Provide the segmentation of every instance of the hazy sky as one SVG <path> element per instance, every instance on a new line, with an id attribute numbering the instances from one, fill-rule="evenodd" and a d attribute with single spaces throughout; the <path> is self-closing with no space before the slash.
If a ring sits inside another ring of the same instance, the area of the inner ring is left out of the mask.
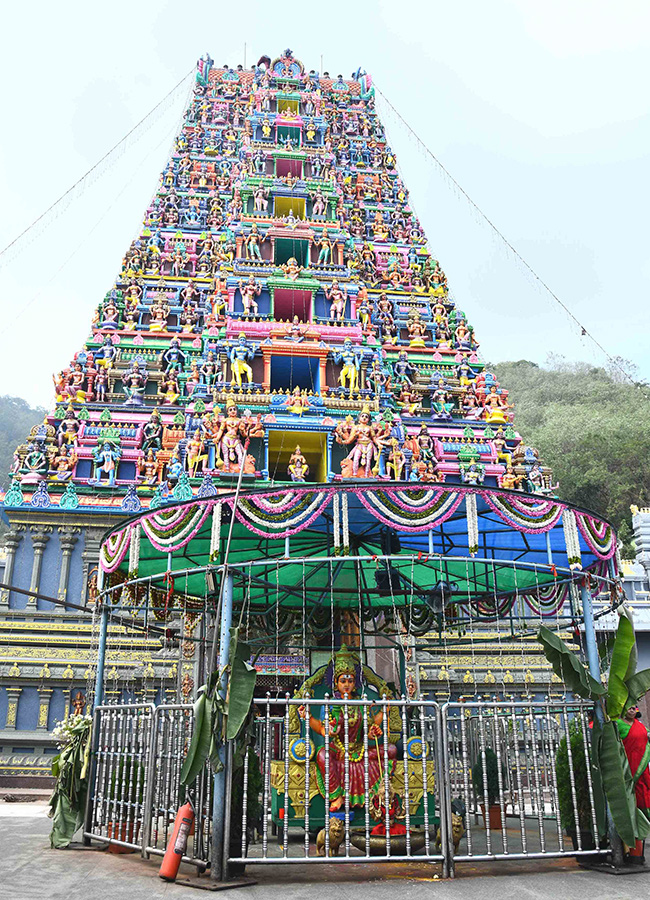
<path id="1" fill-rule="evenodd" d="M 611 354 L 631 358 L 644 378 L 650 378 L 648 346 L 650 280 L 648 210 L 650 195 L 650 4 L 646 2 L 583 0 L 471 0 L 358 4 L 216 3 L 112 2 L 104 7 L 78 2 L 12 4 L 3 14 L 0 170 L 0 244 L 3 248 L 154 107 L 206 51 L 220 64 L 243 64 L 245 42 L 248 65 L 290 47 L 308 68 L 324 69 L 348 77 L 359 65 L 371 72 L 376 83 L 466 191 Z M 110 287 L 157 183 L 188 95 L 184 90 L 90 185 L 15 254 L 0 258 L 0 391 L 50 406 L 52 373 L 66 365 L 87 335 L 93 310 Z M 549 351 L 601 364 L 604 360 L 551 299 L 536 287 L 392 116 L 385 116 L 388 133 L 432 249 L 446 271 L 454 297 L 475 326 L 483 355 L 491 361 L 528 358 L 542 363 Z"/>

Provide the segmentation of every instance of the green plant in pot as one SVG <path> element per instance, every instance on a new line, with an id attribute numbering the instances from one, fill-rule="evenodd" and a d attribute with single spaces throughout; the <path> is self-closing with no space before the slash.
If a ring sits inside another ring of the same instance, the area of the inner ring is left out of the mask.
<path id="1" fill-rule="evenodd" d="M 502 828 L 501 809 L 499 802 L 499 783 L 498 760 L 496 753 L 490 748 L 485 748 L 485 776 L 484 778 L 483 756 L 482 752 L 472 769 L 472 778 L 475 791 L 482 809 L 484 821 L 489 824 L 490 829 L 497 830 Z M 486 793 L 488 810 L 485 809 L 485 801 Z"/>
<path id="2" fill-rule="evenodd" d="M 603 837 L 607 831 L 605 798 L 610 810 L 615 830 L 622 841 L 631 848 L 650 834 L 650 822 L 636 805 L 633 774 L 630 768 L 617 724 L 627 709 L 632 706 L 650 689 L 650 668 L 636 672 L 637 652 L 633 625 L 624 611 L 620 618 L 612 649 L 612 655 L 606 685 L 594 679 L 574 652 L 553 632 L 544 626 L 539 629 L 538 638 L 553 669 L 575 696 L 595 702 L 599 714 L 595 716 L 591 736 L 591 772 L 598 837 Z M 567 767 L 558 769 L 558 793 L 561 779 L 563 793 L 570 774 Z M 583 791 L 586 779 L 586 764 L 584 765 L 585 778 L 580 780 L 580 790 Z M 579 823 L 582 831 L 582 820 L 579 814 Z M 577 788 L 578 780 L 574 769 Z"/>
<path id="3" fill-rule="evenodd" d="M 593 833 L 593 821 L 583 732 L 581 726 L 575 719 L 569 723 L 569 745 L 565 736 L 560 740 L 555 761 L 560 820 L 563 827 L 571 839 L 575 849 L 578 849 L 577 832 L 579 828 L 582 850 L 596 849 Z M 573 768 L 574 786 L 577 806 L 574 809 L 573 792 L 571 785 L 571 768 Z M 576 827 L 576 811 L 579 825 Z M 571 764 L 569 758 L 569 746 L 571 753 Z"/>

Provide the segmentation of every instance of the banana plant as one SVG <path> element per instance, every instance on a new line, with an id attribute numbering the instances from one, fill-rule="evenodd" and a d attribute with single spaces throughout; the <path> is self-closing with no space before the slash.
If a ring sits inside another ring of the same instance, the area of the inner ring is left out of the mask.
<path id="1" fill-rule="evenodd" d="M 609 806 L 616 831 L 623 842 L 632 847 L 636 840 L 644 840 L 650 833 L 650 822 L 636 805 L 633 777 L 615 720 L 619 718 L 650 689 L 650 668 L 637 672 L 637 650 L 633 625 L 626 613 L 621 616 L 613 644 L 611 660 L 606 685 L 593 678 L 573 651 L 553 632 L 542 625 L 537 636 L 553 669 L 573 694 L 587 700 L 593 700 L 602 709 L 602 724 L 598 717 L 594 718 L 592 737 L 592 758 L 591 762 L 594 796 L 601 834 L 605 832 L 603 792 Z"/>
<path id="2" fill-rule="evenodd" d="M 256 669 L 249 662 L 251 655 L 250 647 L 239 640 L 238 628 L 232 628 L 230 634 L 229 665 L 222 670 L 213 672 L 207 684 L 200 688 L 194 707 L 194 728 L 188 752 L 182 767 L 180 780 L 182 785 L 192 784 L 209 758 L 215 772 L 220 771 L 223 766 L 219 752 L 225 740 L 232 740 L 238 736 L 250 712 L 256 683 Z M 224 674 L 228 676 L 225 693 L 221 689 Z"/>

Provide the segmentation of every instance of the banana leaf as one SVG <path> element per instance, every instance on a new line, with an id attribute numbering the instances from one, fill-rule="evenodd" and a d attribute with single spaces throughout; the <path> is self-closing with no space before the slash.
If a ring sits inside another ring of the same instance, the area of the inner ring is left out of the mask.
<path id="1" fill-rule="evenodd" d="M 591 676 L 576 656 L 558 636 L 545 626 L 541 626 L 538 635 L 538 639 L 543 647 L 546 658 L 551 664 L 554 671 L 562 680 L 571 692 L 586 699 L 594 699 L 605 694 L 605 688 Z"/>
<path id="2" fill-rule="evenodd" d="M 76 832 L 83 824 L 84 812 L 81 804 L 73 804 L 67 796 L 61 792 L 53 795 L 50 801 L 50 810 L 49 815 L 52 819 L 52 826 L 50 834 L 50 845 L 52 849 L 64 849 L 68 847 Z M 85 794 L 80 799 L 85 801 Z"/>
<path id="3" fill-rule="evenodd" d="M 637 821 L 637 809 L 632 778 L 626 754 L 615 723 L 608 720 L 602 727 L 599 758 L 602 779 L 604 789 L 616 830 L 622 841 L 629 846 L 634 846 L 637 836 L 637 827 L 644 824 Z"/>
<path id="4" fill-rule="evenodd" d="M 182 785 L 190 784 L 195 779 L 202 769 L 209 755 L 212 736 L 212 702 L 204 690 L 197 699 L 194 706 L 194 729 L 189 749 L 181 770 L 180 781 Z"/>
<path id="5" fill-rule="evenodd" d="M 251 655 L 250 647 L 245 643 L 239 641 L 239 633 L 237 628 L 231 628 L 230 654 L 231 670 L 228 695 L 226 736 L 227 740 L 232 740 L 237 736 L 248 716 L 254 695 L 257 671 L 249 662 Z"/>
<path id="6" fill-rule="evenodd" d="M 638 840 L 645 840 L 650 833 L 650 822 L 642 810 L 637 808 L 636 813 L 636 831 Z"/>
<path id="7" fill-rule="evenodd" d="M 636 664 L 636 648 L 634 630 L 631 621 L 623 614 L 620 619 L 613 647 L 609 673 L 610 683 L 613 675 L 623 682 L 632 675 Z M 634 669 L 628 674 L 628 668 L 632 665 Z"/>
<path id="8" fill-rule="evenodd" d="M 606 701 L 607 713 L 610 718 L 617 718 L 621 716 L 627 704 L 628 696 L 628 688 L 623 680 L 615 673 L 610 670 Z"/>
<path id="9" fill-rule="evenodd" d="M 629 613 L 624 606 L 622 615 L 629 621 L 633 631 L 634 641 L 631 650 L 627 669 L 625 674 L 624 681 L 626 682 L 635 675 L 638 662 L 638 650 L 634 633 L 634 626 Z"/>
<path id="10" fill-rule="evenodd" d="M 628 690 L 630 700 L 635 703 L 650 690 L 650 669 L 644 669 L 634 675 L 625 682 Z"/>

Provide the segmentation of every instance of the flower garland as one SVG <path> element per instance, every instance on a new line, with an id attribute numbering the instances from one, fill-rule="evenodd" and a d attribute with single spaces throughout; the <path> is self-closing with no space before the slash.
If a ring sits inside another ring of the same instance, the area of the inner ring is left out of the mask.
<path id="1" fill-rule="evenodd" d="M 534 593 L 527 593 L 520 595 L 530 610 L 536 615 L 544 617 L 555 616 L 564 605 L 568 597 L 568 588 L 566 584 L 561 584 L 554 583 L 547 585 L 538 587 Z"/>
<path id="2" fill-rule="evenodd" d="M 329 487 L 297 486 L 287 490 L 273 490 L 240 497 L 235 513 L 238 520 L 252 533 L 273 539 L 283 538 L 306 529 L 320 517 L 331 502 L 334 554 L 349 554 L 350 536 L 349 493 L 353 493 L 359 504 L 381 523 L 408 533 L 421 533 L 440 526 L 455 514 L 464 497 L 469 551 L 472 556 L 478 552 L 479 532 L 477 495 L 504 523 L 521 532 L 540 535 L 558 526 L 561 516 L 570 567 L 581 567 L 581 536 L 587 549 L 601 561 L 611 558 L 616 553 L 615 534 L 609 525 L 581 512 L 575 512 L 548 498 L 517 497 L 485 490 L 472 490 L 459 486 L 452 489 L 420 485 L 412 487 Z M 208 515 L 212 513 L 209 556 L 211 563 L 219 557 L 223 504 L 234 505 L 233 497 L 222 500 L 211 497 L 180 506 L 169 506 L 149 512 L 133 524 L 114 532 L 103 542 L 100 552 L 100 568 L 107 573 L 116 572 L 129 551 L 128 573 L 131 578 L 138 572 L 141 532 L 157 550 L 167 553 L 181 549 L 197 535 Z"/>
<path id="3" fill-rule="evenodd" d="M 154 547 L 163 552 L 173 552 L 185 546 L 198 532 L 214 504 L 210 502 L 175 508 L 163 508 L 141 519 L 143 532 Z"/>
<path id="4" fill-rule="evenodd" d="M 443 489 L 439 489 L 397 490 L 388 489 L 384 492 L 391 497 L 393 501 L 406 510 L 417 509 L 429 509 L 437 504 L 441 497 L 446 493 Z"/>
<path id="5" fill-rule="evenodd" d="M 341 542 L 340 533 L 340 495 L 338 492 L 333 495 L 333 533 L 334 555 L 338 556 L 340 553 L 340 546 Z"/>
<path id="6" fill-rule="evenodd" d="M 491 510 L 497 514 L 502 521 L 520 531 L 527 533 L 542 533 L 553 529 L 560 519 L 563 507 L 555 501 L 543 499 L 530 499 L 516 498 L 501 494 L 494 494 L 488 491 L 482 491 L 481 496 Z"/>
<path id="7" fill-rule="evenodd" d="M 588 547 L 600 560 L 610 559 L 615 553 L 616 538 L 613 529 L 605 522 L 596 520 L 587 514 L 576 511 L 574 515 L 577 526 Z"/>
<path id="8" fill-rule="evenodd" d="M 311 492 L 300 499 L 298 510 L 290 509 L 276 517 L 264 516 L 256 506 L 250 502 L 250 498 L 241 499 L 235 512 L 238 520 L 244 524 L 253 532 L 261 536 L 276 539 L 284 538 L 297 533 L 306 528 L 320 516 L 330 500 L 330 493 Z M 232 501 L 227 501 L 232 507 Z"/>
<path id="9" fill-rule="evenodd" d="M 110 573 L 115 572 L 119 567 L 126 555 L 130 542 L 130 528 L 125 528 L 109 535 L 103 543 L 100 551 L 99 560 L 99 565 L 103 572 Z"/>
<path id="10" fill-rule="evenodd" d="M 212 512 L 212 521 L 209 554 L 209 561 L 213 562 L 219 557 L 220 546 L 222 515 L 223 503 L 220 501 L 214 505 Z"/>
<path id="11" fill-rule="evenodd" d="M 562 516 L 565 544 L 570 569 L 582 569 L 582 561 L 579 537 L 575 514 L 569 507 L 563 510 Z"/>
<path id="12" fill-rule="evenodd" d="M 139 523 L 136 523 L 131 526 L 130 531 L 129 561 L 128 566 L 128 579 L 137 578 L 138 574 L 139 564 L 140 544 L 141 532 Z"/>
<path id="13" fill-rule="evenodd" d="M 479 534 L 476 493 L 467 493 L 465 496 L 465 503 L 467 524 L 468 542 L 468 548 L 471 557 L 475 556 L 478 551 L 479 545 Z"/>
<path id="14" fill-rule="evenodd" d="M 402 531 L 414 533 L 428 530 L 441 524 L 452 516 L 462 501 L 464 495 L 460 492 L 441 492 L 429 509 L 418 512 L 410 511 L 410 515 L 405 516 L 400 505 L 395 502 L 391 491 L 355 491 L 355 494 L 366 509 L 371 512 L 383 523 L 392 527 L 398 526 Z"/>

